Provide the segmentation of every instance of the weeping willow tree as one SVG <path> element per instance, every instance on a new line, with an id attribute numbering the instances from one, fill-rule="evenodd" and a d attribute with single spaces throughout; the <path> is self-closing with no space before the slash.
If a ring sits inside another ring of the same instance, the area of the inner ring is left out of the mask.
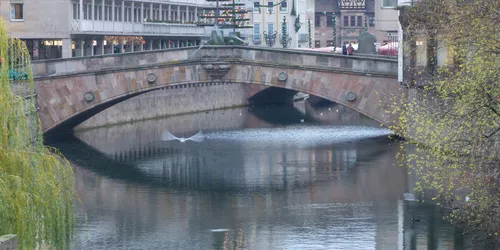
<path id="1" fill-rule="evenodd" d="M 38 246 L 47 246 L 59 249 L 67 248 L 74 223 L 73 209 L 75 196 L 73 171 L 66 160 L 43 145 L 42 133 L 36 110 L 34 94 L 34 83 L 30 65 L 29 54 L 24 43 L 19 40 L 9 37 L 4 21 L 0 17 L 0 57 L 1 61 L 0 86 L 0 235 L 9 234 L 18 234 L 20 249 L 34 249 Z"/>
<path id="2" fill-rule="evenodd" d="M 405 146 L 411 144 L 417 147 L 399 155 L 402 164 L 407 164 L 414 167 L 418 176 L 417 191 L 429 194 L 441 205 L 451 209 L 450 220 L 466 227 L 468 231 L 487 231 L 483 236 L 498 238 L 500 231 L 500 28 L 500 0 L 422 0 L 405 10 L 404 21 L 405 31 L 408 36 L 408 41 L 404 48 L 412 63 L 407 68 L 409 85 L 414 87 L 410 90 L 409 102 L 402 105 L 396 104 L 393 112 L 401 114 L 398 125 L 391 128 L 409 139 Z"/>

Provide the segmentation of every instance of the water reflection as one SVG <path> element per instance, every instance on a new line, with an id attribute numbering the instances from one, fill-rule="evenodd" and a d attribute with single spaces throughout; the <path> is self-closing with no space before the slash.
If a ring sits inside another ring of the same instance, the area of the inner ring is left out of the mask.
<path id="1" fill-rule="evenodd" d="M 379 137 L 389 131 L 376 127 L 372 127 L 361 120 L 343 121 L 338 126 L 320 127 L 300 124 L 280 128 L 253 116 L 243 109 L 222 111 L 225 115 L 218 113 L 206 113 L 124 125 L 79 132 L 75 138 L 56 144 L 74 165 L 77 191 L 82 201 L 79 226 L 73 248 L 78 249 L 361 249 L 458 249 L 453 228 L 441 220 L 439 212 L 433 207 L 402 200 L 410 185 L 405 170 L 392 165 L 399 146 Z M 176 134 L 189 134 L 203 128 L 208 138 L 202 143 L 161 142 L 159 136 L 165 128 Z M 411 223 L 410 217 L 420 218 L 420 223 Z M 88 216 L 84 223 L 83 213 Z"/>

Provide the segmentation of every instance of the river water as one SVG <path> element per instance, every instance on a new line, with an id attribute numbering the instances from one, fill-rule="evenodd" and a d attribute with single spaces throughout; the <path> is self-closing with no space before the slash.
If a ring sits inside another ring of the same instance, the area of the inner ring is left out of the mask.
<path id="1" fill-rule="evenodd" d="M 231 109 L 152 120 L 76 132 L 74 137 L 53 144 L 73 163 L 76 180 L 76 190 L 82 203 L 77 205 L 77 228 L 71 249 L 301 249 L 463 249 L 463 241 L 454 228 L 442 220 L 442 215 L 436 207 L 408 200 L 414 181 L 406 169 L 394 166 L 395 156 L 399 150 L 399 143 L 388 141 L 389 130 L 382 128 L 374 121 L 335 105 L 318 109 L 299 105 L 295 107 L 261 107 Z M 203 141 L 163 141 L 167 132 L 180 137 L 188 137 L 202 130 L 204 134 Z"/>

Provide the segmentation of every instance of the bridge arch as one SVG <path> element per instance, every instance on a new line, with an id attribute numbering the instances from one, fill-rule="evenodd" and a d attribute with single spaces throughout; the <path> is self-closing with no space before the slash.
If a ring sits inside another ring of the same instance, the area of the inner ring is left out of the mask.
<path id="1" fill-rule="evenodd" d="M 216 84 L 253 84 L 276 87 L 314 95 L 350 108 L 375 120 L 386 126 L 392 125 L 395 120 L 397 114 L 392 114 L 391 105 L 382 105 L 389 96 L 404 97 L 404 89 L 398 84 L 396 76 L 392 74 L 372 72 L 354 72 L 343 69 L 314 65 L 310 66 L 298 65 L 292 65 L 285 60 L 281 63 L 272 63 L 253 60 L 237 60 L 231 61 L 226 58 L 222 60 L 202 60 L 198 59 L 143 66 L 118 67 L 109 69 L 80 72 L 71 72 L 66 74 L 39 76 L 35 74 L 37 98 L 42 129 L 46 133 L 60 127 L 73 127 L 110 106 L 143 93 L 163 88 L 200 87 Z M 340 60 L 355 60 L 350 58 L 340 58 Z M 331 61 L 339 58 L 326 57 Z M 324 59 L 315 62 L 325 63 Z"/>

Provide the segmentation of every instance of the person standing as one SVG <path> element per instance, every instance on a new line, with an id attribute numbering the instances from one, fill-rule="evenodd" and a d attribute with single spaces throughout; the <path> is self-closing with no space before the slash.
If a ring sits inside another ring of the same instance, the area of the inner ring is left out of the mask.
<path id="1" fill-rule="evenodd" d="M 347 50 L 348 55 L 352 55 L 354 51 L 354 46 L 353 48 L 352 43 L 349 43 L 349 47 L 348 45 Z"/>

